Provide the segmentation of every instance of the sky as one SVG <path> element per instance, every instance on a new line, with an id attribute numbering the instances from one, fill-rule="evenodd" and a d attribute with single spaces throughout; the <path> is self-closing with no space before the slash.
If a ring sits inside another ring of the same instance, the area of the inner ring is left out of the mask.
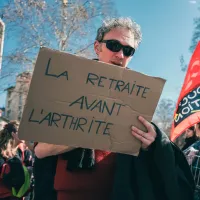
<path id="1" fill-rule="evenodd" d="M 120 16 L 125 16 L 130 17 L 136 21 L 141 27 L 143 36 L 143 40 L 139 48 L 136 52 L 129 67 L 135 70 L 151 76 L 157 76 L 166 79 L 166 83 L 162 94 L 162 98 L 169 98 L 176 101 L 178 97 L 185 75 L 185 73 L 181 72 L 180 61 L 180 55 L 183 54 L 186 62 L 188 63 L 192 54 L 188 51 L 190 44 L 194 27 L 193 22 L 193 18 L 200 16 L 200 12 L 198 12 L 198 6 L 200 1 L 178 0 L 127 0 L 125 1 L 117 0 L 116 3 Z"/>
<path id="2" fill-rule="evenodd" d="M 198 12 L 198 7 L 200 0 L 196 1 L 192 0 L 125 0 L 114 0 L 118 12 L 120 16 L 130 17 L 136 21 L 141 27 L 143 36 L 143 40 L 140 46 L 137 50 L 129 66 L 130 68 L 148 75 L 159 77 L 166 79 L 166 83 L 162 94 L 162 98 L 169 98 L 175 101 L 177 100 L 184 78 L 185 73 L 181 71 L 180 62 L 179 57 L 183 54 L 186 62 L 189 63 L 191 55 L 189 48 L 194 27 L 193 22 L 193 18 L 200 16 L 200 12 Z M 5 93 L 0 94 L 0 107 L 5 105 Z M 9 48 L 9 46 L 5 44 L 5 48 Z M 0 5 L 2 4 L 2 0 L 1 0 Z"/>

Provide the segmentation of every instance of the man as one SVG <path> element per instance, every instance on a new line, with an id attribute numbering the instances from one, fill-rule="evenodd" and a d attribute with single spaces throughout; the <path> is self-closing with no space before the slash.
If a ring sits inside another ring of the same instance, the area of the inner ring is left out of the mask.
<path id="1" fill-rule="evenodd" d="M 137 182 L 134 187 L 134 191 L 125 191 L 123 195 L 122 194 L 124 186 L 121 184 L 118 189 L 117 179 L 127 184 L 124 177 L 129 179 L 134 171 L 134 165 L 132 169 L 132 162 L 133 156 L 122 155 L 104 151 L 84 149 L 79 148 L 73 149 L 72 147 L 42 143 L 38 143 L 35 148 L 35 153 L 37 157 L 36 162 L 41 162 L 45 159 L 53 158 L 49 165 L 56 170 L 51 176 L 55 176 L 54 183 L 54 187 L 56 191 L 56 199 L 60 200 L 64 199 L 69 200 L 77 200 L 81 199 L 86 200 L 99 199 L 103 200 L 120 198 L 121 194 L 124 199 L 133 199 L 133 194 L 137 193 L 135 199 L 139 199 L 139 194 L 136 190 L 137 186 Z M 94 49 L 99 61 L 119 66 L 123 68 L 127 67 L 133 56 L 135 51 L 141 41 L 142 37 L 139 25 L 138 25 L 129 18 L 118 18 L 104 21 L 104 22 L 97 32 L 96 40 L 94 44 Z M 141 116 L 137 118 L 146 128 L 148 132 L 144 132 L 133 126 L 130 129 L 130 134 L 142 142 L 141 154 L 149 154 L 156 138 L 159 131 L 156 126 L 153 125 Z M 46 199 L 51 197 L 42 196 L 42 191 L 40 191 L 41 196 L 34 199 L 36 200 L 41 199 Z M 41 185 L 41 182 L 37 181 L 37 174 L 36 176 L 36 194 L 37 192 L 37 183 Z M 146 183 L 144 181 L 144 194 L 147 190 L 145 188 Z M 41 170 L 41 167 L 49 163 L 40 166 L 37 171 Z M 154 199 L 149 196 L 148 200 Z M 120 175 L 121 171 L 125 174 Z M 173 177 L 170 181 L 174 182 Z M 116 193 L 121 191 L 120 195 Z M 129 186 L 124 190 L 128 190 Z M 119 161 L 120 165 L 117 164 Z"/>

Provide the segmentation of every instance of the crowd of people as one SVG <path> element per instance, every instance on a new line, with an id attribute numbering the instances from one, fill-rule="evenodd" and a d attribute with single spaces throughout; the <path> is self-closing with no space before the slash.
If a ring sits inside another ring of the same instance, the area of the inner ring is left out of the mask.
<path id="1" fill-rule="evenodd" d="M 19 122 L 15 121 L 11 121 L 6 124 L 4 128 L 0 132 L 0 188 L 0 199 L 11 200 L 22 199 L 26 196 L 27 198 L 30 197 L 32 188 L 33 166 L 33 160 L 32 151 L 28 147 L 24 141 L 19 139 L 18 132 Z"/>
<path id="2" fill-rule="evenodd" d="M 194 179 L 196 187 L 195 194 L 195 200 L 200 200 L 200 123 L 198 123 L 196 124 L 185 131 L 185 137 L 186 135 L 185 144 L 182 149 L 191 168 L 191 169 Z"/>
<path id="3" fill-rule="evenodd" d="M 169 139 L 154 123 L 149 122 L 141 116 L 138 116 L 138 120 L 146 127 L 146 133 L 134 126 L 130 127 L 130 133 L 134 137 L 141 141 L 141 148 L 138 156 L 127 155 L 92 149 L 82 148 L 75 148 L 67 146 L 42 143 L 36 140 L 32 152 L 28 143 L 19 139 L 17 133 L 19 124 L 15 121 L 9 122 L 0 133 L 0 199 L 11 200 L 19 199 L 50 200 L 116 200 L 120 199 L 133 200 L 190 200 L 194 199 L 195 186 L 195 181 L 186 158 L 181 150 L 174 144 Z M 126 69 L 142 39 L 141 29 L 139 25 L 129 18 L 113 18 L 103 22 L 102 26 L 98 29 L 96 38 L 94 42 L 94 50 L 99 61 L 112 64 Z M 198 123 L 197 125 L 186 130 L 186 135 L 185 144 L 182 150 L 187 153 L 189 148 L 194 148 L 195 152 L 200 149 L 200 145 L 198 146 L 198 139 L 200 128 Z"/>

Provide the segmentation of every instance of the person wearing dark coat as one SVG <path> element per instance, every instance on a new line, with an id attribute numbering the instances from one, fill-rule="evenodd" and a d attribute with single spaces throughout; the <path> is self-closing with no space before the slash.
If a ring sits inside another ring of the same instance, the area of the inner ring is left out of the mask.
<path id="1" fill-rule="evenodd" d="M 195 185 L 194 180 L 192 176 L 190 168 L 184 155 L 180 149 L 173 143 L 169 139 L 166 134 L 159 130 L 159 128 L 154 124 L 156 129 L 157 137 L 155 141 L 148 151 L 141 151 L 138 157 L 134 157 L 129 155 L 117 154 L 117 166 L 115 174 L 114 184 L 112 196 L 111 200 L 119 200 L 123 199 L 130 200 L 194 200 L 194 193 Z"/>
<path id="2" fill-rule="evenodd" d="M 192 175 L 186 160 L 181 150 L 170 142 L 167 136 L 163 133 L 154 125 L 142 116 L 138 116 L 138 120 L 144 125 L 146 131 L 141 130 L 134 126 L 130 126 L 130 134 L 141 142 L 141 147 L 139 156 L 125 155 L 117 153 L 95 149 L 78 148 L 67 146 L 43 143 L 39 141 L 35 146 L 34 152 L 37 158 L 35 161 L 35 167 L 40 166 L 35 171 L 35 193 L 38 198 L 34 200 L 49 200 L 49 193 L 51 192 L 51 197 L 56 197 L 50 200 L 134 200 L 193 200 L 194 183 Z M 141 30 L 139 25 L 131 19 L 120 17 L 105 20 L 102 25 L 97 31 L 97 35 L 94 44 L 94 50 L 99 61 L 120 67 L 124 69 L 127 68 L 142 38 Z M 45 190 L 40 188 L 48 182 L 49 183 Z"/>

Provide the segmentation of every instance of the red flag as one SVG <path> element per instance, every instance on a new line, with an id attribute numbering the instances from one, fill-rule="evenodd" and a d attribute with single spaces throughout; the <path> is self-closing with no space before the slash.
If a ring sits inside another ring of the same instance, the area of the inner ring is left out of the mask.
<path id="1" fill-rule="evenodd" d="M 200 42 L 199 42 L 191 58 L 189 65 L 180 95 L 177 102 L 176 109 L 174 114 L 174 118 L 172 126 L 170 138 L 173 141 L 185 131 L 186 129 L 200 121 Z"/>

